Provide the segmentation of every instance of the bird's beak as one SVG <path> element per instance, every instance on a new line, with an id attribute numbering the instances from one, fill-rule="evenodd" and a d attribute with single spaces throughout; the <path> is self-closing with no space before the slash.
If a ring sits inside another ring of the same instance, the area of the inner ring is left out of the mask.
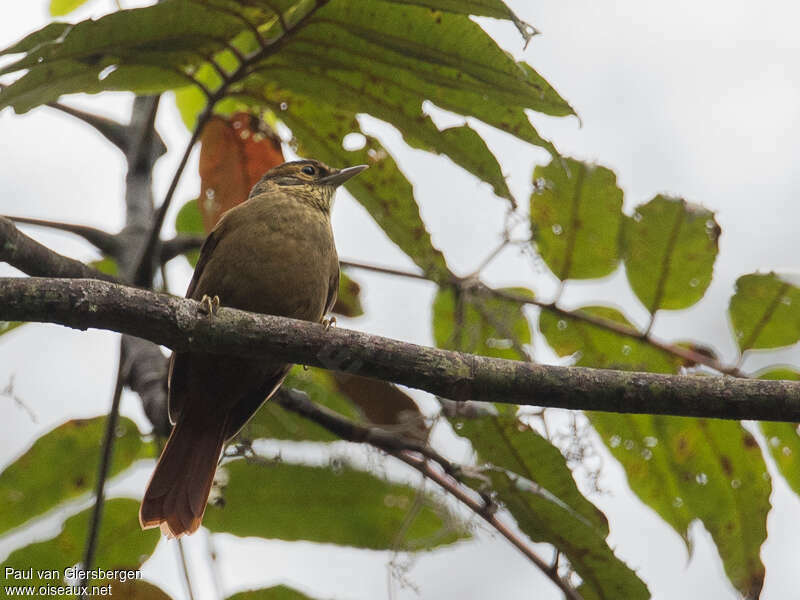
<path id="1" fill-rule="evenodd" d="M 337 186 L 341 185 L 357 174 L 368 168 L 368 165 L 358 165 L 339 170 L 317 181 L 318 184 Z"/>

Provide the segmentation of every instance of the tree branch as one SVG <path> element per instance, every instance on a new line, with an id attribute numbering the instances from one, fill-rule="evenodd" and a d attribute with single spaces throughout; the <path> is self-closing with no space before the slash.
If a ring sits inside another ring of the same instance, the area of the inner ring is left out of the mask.
<path id="1" fill-rule="evenodd" d="M 46 105 L 82 121 L 92 127 L 120 150 L 124 153 L 130 143 L 130 134 L 128 128 L 123 124 L 108 118 L 90 113 L 56 102 L 51 102 Z"/>
<path id="2" fill-rule="evenodd" d="M 683 376 L 532 364 L 436 349 L 343 329 L 328 329 L 318 324 L 222 307 L 215 317 L 204 316 L 198 302 L 97 280 L 0 278 L 0 319 L 58 323 L 80 329 L 92 327 L 127 333 L 177 350 L 219 354 L 278 357 L 293 362 L 390 381 L 459 401 L 476 400 L 513 404 L 628 413 L 662 414 L 730 419 L 755 419 L 800 422 L 800 382 L 755 380 L 720 377 Z"/>
<path id="3" fill-rule="evenodd" d="M 82 278 L 92 278 L 110 281 L 117 281 L 114 277 L 105 274 L 76 260 L 57 253 L 34 240 L 17 229 L 10 219 L 0 216 L 0 261 L 5 262 L 29 275 L 38 276 Z"/>
<path id="4" fill-rule="evenodd" d="M 32 218 L 12 216 L 6 217 L 14 222 L 49 228 L 74 234 L 81 237 L 105 254 L 115 257 L 119 251 L 120 243 L 116 235 L 107 232 L 96 228 L 82 225 L 44 220 Z"/>
<path id="5" fill-rule="evenodd" d="M 123 385 L 122 360 L 120 355 L 118 370 L 112 401 L 105 427 L 100 460 L 95 491 L 95 501 L 92 512 L 83 561 L 83 567 L 87 572 L 92 570 L 102 518 L 104 502 L 104 490 L 111 463 L 119 415 L 119 409 Z M 81 586 L 85 586 L 89 580 L 84 577 L 81 581 Z M 87 597 L 83 593 L 82 598 Z"/>

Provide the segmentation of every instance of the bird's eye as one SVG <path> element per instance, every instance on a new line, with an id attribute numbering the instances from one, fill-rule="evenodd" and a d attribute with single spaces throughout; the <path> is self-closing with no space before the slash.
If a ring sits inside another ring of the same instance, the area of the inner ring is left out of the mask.
<path id="1" fill-rule="evenodd" d="M 311 176 L 315 175 L 316 171 L 314 167 L 312 166 L 305 166 L 300 170 L 305 174 Z"/>

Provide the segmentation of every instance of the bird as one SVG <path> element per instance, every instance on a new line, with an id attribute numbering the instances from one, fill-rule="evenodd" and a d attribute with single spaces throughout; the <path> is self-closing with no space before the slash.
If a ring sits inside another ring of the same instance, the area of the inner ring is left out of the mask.
<path id="1" fill-rule="evenodd" d="M 201 301 L 201 310 L 214 316 L 220 305 L 249 311 L 321 323 L 336 301 L 339 278 L 339 265 L 330 216 L 335 189 L 366 168 L 365 164 L 337 170 L 315 160 L 288 161 L 269 170 L 253 187 L 247 200 L 224 214 L 204 242 L 185 297 Z M 173 427 L 145 491 L 138 516 L 143 529 L 158 527 L 170 538 L 193 533 L 200 527 L 223 446 L 237 433 L 267 399 L 275 393 L 292 366 L 277 357 L 251 358 L 193 352 L 174 352 L 170 360 L 168 380 L 168 412 Z"/>

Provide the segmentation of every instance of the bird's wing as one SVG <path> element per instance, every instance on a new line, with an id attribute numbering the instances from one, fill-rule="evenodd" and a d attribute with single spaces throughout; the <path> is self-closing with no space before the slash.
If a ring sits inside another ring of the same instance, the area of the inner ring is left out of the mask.
<path id="1" fill-rule="evenodd" d="M 214 249 L 217 245 L 224 229 L 218 225 L 206 238 L 200 250 L 200 254 L 193 275 L 186 292 L 185 298 L 192 298 L 198 282 L 207 263 Z"/>
<path id="2" fill-rule="evenodd" d="M 182 410 L 186 388 L 187 367 L 190 355 L 183 353 L 173 353 L 169 363 L 168 386 L 168 411 L 170 420 L 173 424 L 177 422 L 178 416 Z M 214 249 L 217 245 L 223 233 L 222 227 L 217 226 L 206 238 L 201 248 L 200 255 L 186 293 L 185 298 L 193 298 L 199 281 L 205 267 Z"/>

